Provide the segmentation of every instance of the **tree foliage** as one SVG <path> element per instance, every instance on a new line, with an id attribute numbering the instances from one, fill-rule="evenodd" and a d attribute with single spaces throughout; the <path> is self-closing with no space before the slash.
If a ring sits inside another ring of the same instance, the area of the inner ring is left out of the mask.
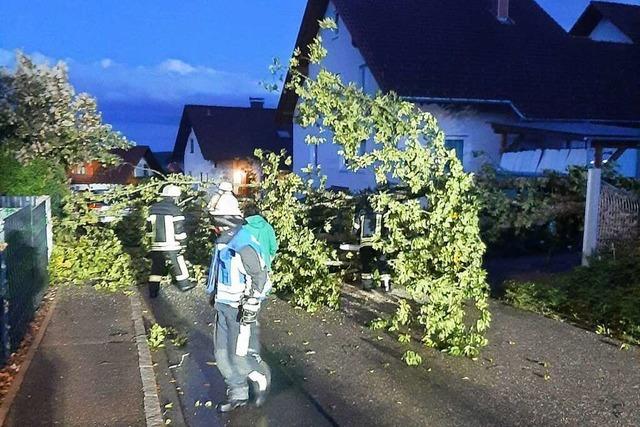
<path id="1" fill-rule="evenodd" d="M 97 287 L 113 291 L 126 290 L 137 283 L 146 283 L 148 276 L 149 264 L 147 253 L 150 246 L 150 237 L 146 231 L 146 220 L 150 205 L 158 200 L 163 185 L 174 184 L 183 188 L 182 208 L 191 221 L 187 226 L 186 257 L 193 263 L 192 272 L 197 280 L 203 281 L 204 266 L 208 264 L 213 241 L 209 218 L 204 212 L 206 206 L 204 194 L 194 189 L 191 179 L 182 175 L 171 175 L 164 179 L 152 178 L 138 184 L 118 187 L 105 194 L 95 194 L 88 192 L 75 193 L 65 200 L 63 214 L 56 221 L 54 228 L 56 241 L 50 267 L 53 284 L 82 284 L 89 283 Z M 106 210 L 96 211 L 95 205 L 109 206 Z"/>
<path id="2" fill-rule="evenodd" d="M 27 163 L 35 159 L 47 159 L 66 168 L 81 163 L 93 160 L 111 163 L 117 159 L 108 152 L 114 148 L 125 148 L 129 146 L 127 140 L 108 125 L 103 123 L 94 98 L 85 93 L 76 94 L 74 89 L 69 82 L 66 65 L 60 61 L 56 66 L 38 65 L 19 51 L 16 56 L 16 69 L 12 71 L 0 67 L 0 145 L 12 153 L 22 163 Z"/>
<path id="3" fill-rule="evenodd" d="M 377 93 L 374 97 L 365 93 L 355 84 L 342 82 L 341 77 L 323 67 L 322 62 L 327 53 L 319 34 L 308 47 L 306 60 L 318 68 L 317 74 L 308 77 L 300 65 L 302 53 L 298 48 L 291 59 L 286 89 L 294 91 L 299 97 L 297 120 L 301 126 L 314 130 L 307 138 L 309 144 L 324 144 L 330 136 L 333 143 L 338 145 L 350 170 L 373 168 L 378 186 L 387 186 L 369 197 L 374 208 L 384 213 L 389 232 L 385 239 L 378 239 L 375 246 L 390 257 L 396 282 L 407 289 L 414 298 L 422 303 L 419 310 L 406 316 L 405 327 L 417 324 L 423 329 L 423 342 L 429 346 L 448 350 L 452 354 L 475 355 L 487 342 L 484 333 L 489 326 L 490 318 L 487 301 L 488 291 L 481 259 L 486 248 L 480 238 L 478 222 L 479 203 L 476 196 L 472 176 L 464 172 L 455 152 L 444 147 L 444 136 L 432 115 L 403 100 L 394 93 Z M 372 148 L 363 154 L 358 151 L 362 141 L 372 141 Z M 330 30 L 336 27 L 330 19 L 319 22 L 322 28 Z"/>
<path id="4" fill-rule="evenodd" d="M 312 312 L 324 305 L 334 308 L 338 307 L 340 293 L 341 275 L 329 271 L 328 262 L 336 259 L 336 255 L 326 243 L 316 238 L 309 224 L 309 205 L 304 201 L 309 194 L 316 191 L 305 183 L 300 176 L 293 173 L 281 173 L 280 164 L 291 164 L 291 158 L 284 153 L 267 153 L 257 150 L 255 154 L 260 159 L 263 176 L 258 202 L 264 216 L 273 226 L 279 241 L 279 252 L 274 262 L 272 279 L 276 290 L 290 296 L 292 303 Z"/>
<path id="5" fill-rule="evenodd" d="M 10 153 L 0 150 L 0 194 L 20 196 L 41 195 L 51 195 L 53 211 L 57 214 L 60 209 L 60 204 L 63 198 L 69 194 L 69 189 L 66 174 L 64 168 L 57 164 L 49 160 L 43 159 L 35 159 L 27 165 L 20 164 Z"/>

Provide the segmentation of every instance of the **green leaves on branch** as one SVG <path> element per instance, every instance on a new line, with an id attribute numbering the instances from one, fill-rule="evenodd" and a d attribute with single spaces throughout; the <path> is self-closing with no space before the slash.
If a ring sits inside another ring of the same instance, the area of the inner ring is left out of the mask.
<path id="1" fill-rule="evenodd" d="M 181 186 L 183 193 L 183 210 L 189 220 L 186 225 L 188 238 L 185 251 L 186 257 L 193 265 L 191 269 L 197 282 L 204 282 L 204 268 L 208 264 L 213 243 L 213 236 L 209 217 L 206 213 L 206 199 L 203 193 L 193 189 L 193 180 L 183 175 L 170 175 L 164 180 L 153 178 L 135 185 L 117 187 L 105 194 L 93 194 L 89 192 L 75 193 L 66 199 L 61 217 L 57 219 L 54 228 L 56 242 L 50 266 L 53 284 L 92 284 L 105 290 L 116 291 L 126 290 L 137 283 L 143 283 L 147 281 L 149 264 L 147 254 L 151 241 L 145 227 L 149 206 L 158 200 L 162 187 L 168 184 Z M 108 206 L 106 210 L 97 211 L 94 206 Z M 108 217 L 110 222 L 101 222 Z"/>
<path id="2" fill-rule="evenodd" d="M 57 285 L 73 284 L 78 285 L 90 284 L 99 289 L 111 291 L 125 291 L 135 284 L 134 264 L 130 256 L 125 252 L 119 240 L 113 230 L 96 226 L 84 235 L 71 239 L 58 240 L 55 244 L 49 266 L 51 283 Z"/>
<path id="3" fill-rule="evenodd" d="M 292 303 L 311 312 L 316 311 L 322 304 L 336 309 L 339 303 L 341 276 L 329 271 L 328 262 L 336 259 L 336 255 L 326 243 L 316 238 L 309 226 L 309 215 L 308 206 L 299 198 L 313 191 L 297 174 L 281 172 L 280 164 L 291 164 L 291 158 L 286 156 L 284 151 L 278 154 L 256 150 L 255 155 L 260 159 L 263 175 L 260 197 L 258 203 L 264 216 L 273 226 L 279 241 L 279 250 L 273 266 L 272 279 L 276 290 L 290 296 Z"/>
<path id="4" fill-rule="evenodd" d="M 486 248 L 480 239 L 478 221 L 479 205 L 471 175 L 465 173 L 454 151 L 445 149 L 444 136 L 432 115 L 403 100 L 394 93 L 368 95 L 353 83 L 343 83 L 340 76 L 322 67 L 321 63 L 327 52 L 319 35 L 308 47 L 309 61 L 320 66 L 316 75 L 308 76 L 299 66 L 292 67 L 286 89 L 294 91 L 299 97 L 297 121 L 313 135 L 309 142 L 320 143 L 324 137 L 331 136 L 333 143 L 339 145 L 346 164 L 353 170 L 373 168 L 378 186 L 387 188 L 368 197 L 375 210 L 384 212 L 390 235 L 383 240 L 379 238 L 375 246 L 384 252 L 391 261 L 396 283 L 405 287 L 421 307 L 416 312 L 406 313 L 407 306 L 402 306 L 391 324 L 402 325 L 408 317 L 423 330 L 422 342 L 431 347 L 445 349 L 452 354 L 474 356 L 487 342 L 484 335 L 491 320 L 487 303 L 488 291 L 481 259 Z M 363 140 L 371 147 L 364 155 L 358 151 Z M 297 50 L 289 64 L 299 64 L 301 54 Z M 323 20 L 322 28 L 332 28 L 331 24 Z M 416 359 L 410 355 L 406 363 L 414 363 Z"/>

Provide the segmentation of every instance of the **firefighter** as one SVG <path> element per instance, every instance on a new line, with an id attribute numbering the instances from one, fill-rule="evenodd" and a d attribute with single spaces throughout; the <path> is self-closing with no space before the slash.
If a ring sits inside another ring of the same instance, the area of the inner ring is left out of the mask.
<path id="1" fill-rule="evenodd" d="M 209 274 L 207 292 L 213 296 L 210 300 L 214 306 L 216 314 L 214 337 L 214 352 L 217 366 L 224 378 L 227 385 L 227 399 L 216 406 L 219 412 L 229 412 L 248 403 L 249 399 L 249 385 L 253 386 L 256 407 L 264 403 L 270 384 L 270 369 L 260 355 L 259 329 L 258 314 L 271 288 L 268 264 L 274 255 L 277 244 L 273 227 L 250 206 L 245 207 L 246 221 L 222 234 L 217 240 Z"/>
<path id="2" fill-rule="evenodd" d="M 150 256 L 152 263 L 149 279 L 149 297 L 154 299 L 158 296 L 161 279 L 165 272 L 166 262 L 170 263 L 172 276 L 176 287 L 183 292 L 187 291 L 195 287 L 195 283 L 189 280 L 189 274 L 185 260 L 181 252 L 183 248 L 182 243 L 186 238 L 186 234 L 184 230 L 184 222 L 185 218 L 177 205 L 177 201 L 181 194 L 180 188 L 174 185 L 166 185 L 161 192 L 162 200 L 152 205 L 150 209 L 150 214 L 147 219 L 153 234 L 153 242 L 151 248 Z"/>
<path id="3" fill-rule="evenodd" d="M 380 285 L 386 292 L 390 291 L 390 275 L 388 271 L 388 264 L 383 253 L 373 247 L 373 243 L 376 236 L 382 236 L 383 232 L 383 214 L 374 211 L 368 204 L 360 209 L 357 214 L 354 223 L 354 228 L 359 238 L 359 259 L 361 266 L 361 284 L 364 290 L 371 290 L 375 287 L 374 280 L 374 272 L 377 271 L 380 275 Z"/>

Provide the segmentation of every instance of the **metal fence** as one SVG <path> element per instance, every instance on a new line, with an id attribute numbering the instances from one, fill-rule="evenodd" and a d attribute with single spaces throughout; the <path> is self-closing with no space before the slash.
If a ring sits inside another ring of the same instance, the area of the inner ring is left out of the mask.
<path id="1" fill-rule="evenodd" d="M 48 285 L 48 260 L 51 248 L 51 232 L 50 199 L 46 197 L 0 197 L 0 209 L 3 213 L 0 218 L 0 263 L 3 267 L 0 271 L 0 364 L 4 363 L 9 355 L 16 350 L 23 338 L 28 326 L 41 302 Z"/>

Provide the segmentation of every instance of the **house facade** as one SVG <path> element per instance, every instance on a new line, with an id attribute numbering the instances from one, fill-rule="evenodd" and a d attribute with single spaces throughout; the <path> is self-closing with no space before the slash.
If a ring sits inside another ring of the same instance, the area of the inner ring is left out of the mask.
<path id="1" fill-rule="evenodd" d="M 113 154 L 117 155 L 121 159 L 121 163 L 114 166 L 103 166 L 97 162 L 91 162 L 84 164 L 75 166 L 68 174 L 70 181 L 72 190 L 79 191 L 105 191 L 116 185 L 123 185 L 132 184 L 151 176 L 164 173 L 164 169 L 156 159 L 150 147 L 141 145 L 142 146 L 134 146 L 126 150 L 120 149 L 113 150 Z"/>
<path id="2" fill-rule="evenodd" d="M 635 46 L 620 44 L 611 48 L 588 38 L 569 35 L 533 0 L 447 0 L 400 0 L 392 2 L 357 0 L 309 0 L 295 46 L 303 50 L 319 32 L 328 53 L 322 66 L 340 75 L 344 82 L 354 82 L 372 95 L 378 90 L 394 92 L 434 115 L 445 134 L 447 147 L 455 150 L 467 171 L 477 171 L 486 161 L 500 166 L 504 152 L 509 150 L 590 148 L 588 139 L 578 136 L 578 140 L 554 139 L 555 145 L 545 147 L 552 137 L 534 132 L 508 133 L 497 132 L 495 124 L 519 124 L 537 121 L 573 123 L 576 127 L 593 125 L 639 126 L 640 122 L 639 57 Z M 294 93 L 284 90 L 278 106 L 279 120 L 293 122 L 293 147 L 294 169 L 297 173 L 309 164 L 320 165 L 329 185 L 359 190 L 376 186 L 372 170 L 347 171 L 335 144 L 307 145 L 304 137 L 315 130 L 299 127 L 294 118 L 298 100 Z M 625 153 L 626 170 L 638 173 L 637 153 Z M 333 18 L 338 28 L 334 31 L 320 29 L 316 21 L 325 17 Z M 604 71 L 594 57 L 603 62 L 617 64 L 619 68 L 614 72 Z M 319 69 L 318 65 L 302 63 L 309 76 L 315 76 Z M 365 141 L 360 149 L 365 151 L 373 148 L 374 141 Z M 538 169 L 542 155 L 533 169 Z M 564 170 L 567 165 L 557 165 Z"/>
<path id="3" fill-rule="evenodd" d="M 278 126 L 275 119 L 275 109 L 265 108 L 263 99 L 251 98 L 249 108 L 196 105 L 185 105 L 173 153 L 173 160 L 180 165 L 183 173 L 206 185 L 213 182 L 228 181 L 233 183 L 235 191 L 241 193 L 247 185 L 260 180 L 261 172 L 257 162 L 253 155 L 255 149 L 260 149 L 277 152 L 284 149 L 291 154 L 291 124 Z"/>

